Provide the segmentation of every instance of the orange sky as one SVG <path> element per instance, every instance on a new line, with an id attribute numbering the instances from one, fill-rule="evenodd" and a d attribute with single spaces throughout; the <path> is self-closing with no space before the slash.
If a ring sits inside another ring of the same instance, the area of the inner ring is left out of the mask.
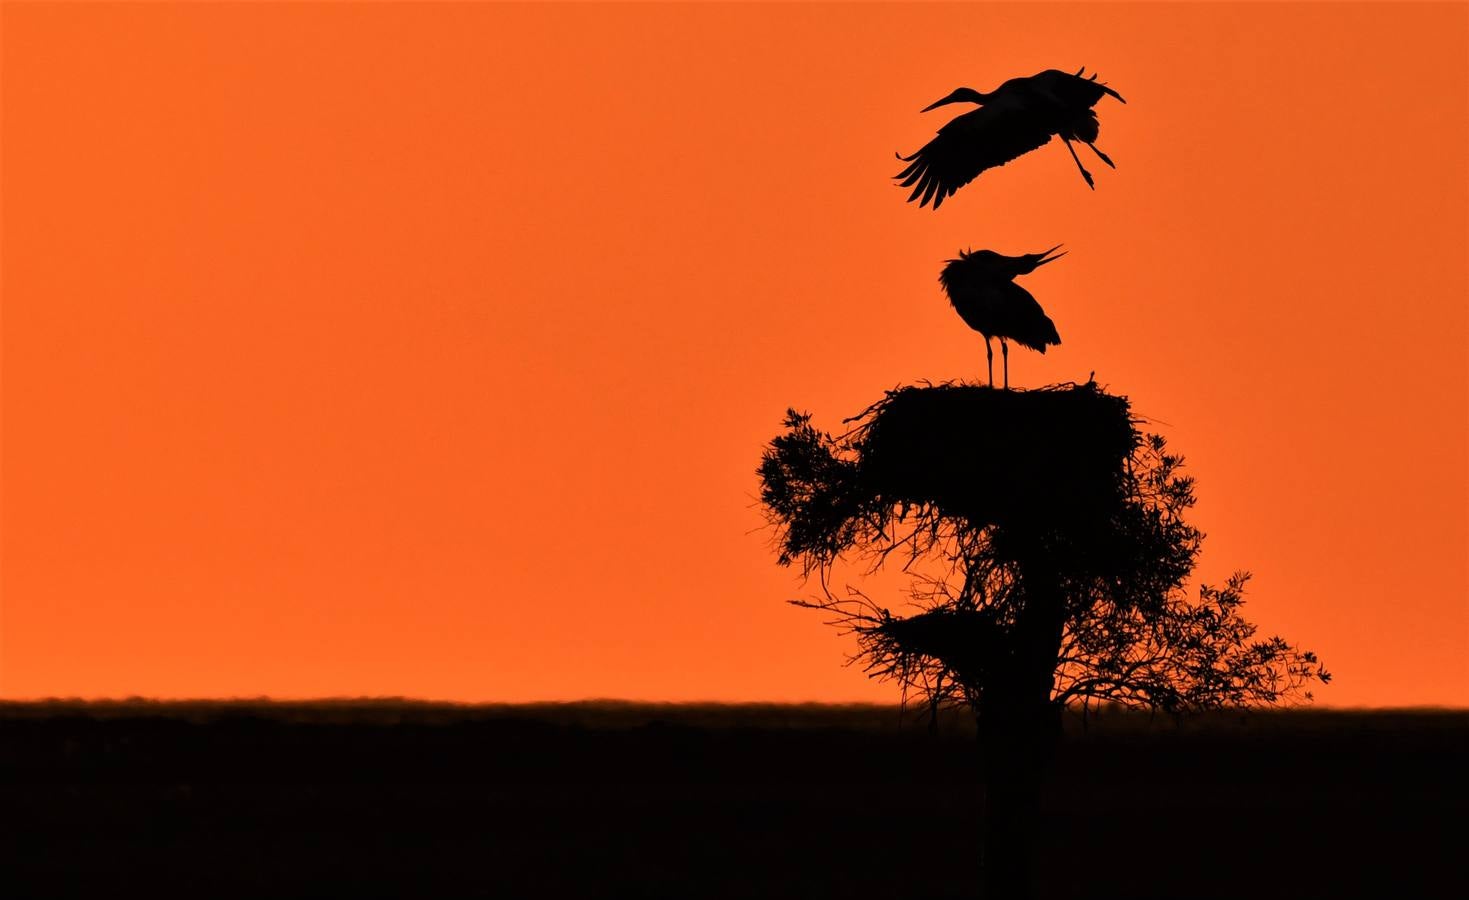
<path id="1" fill-rule="evenodd" d="M 1154 420 L 1198 476 L 1205 580 L 1252 569 L 1249 618 L 1319 652 L 1338 680 L 1319 695 L 1332 705 L 1469 704 L 1469 6 L 1389 4 L 889 5 L 3 4 L 3 601 L 0 695 L 403 695 L 455 699 L 893 699 L 841 661 L 851 645 L 785 599 L 812 592 L 776 564 L 754 503 L 758 455 L 791 404 L 832 428 L 898 382 L 981 376 L 984 343 L 949 310 L 935 280 L 943 260 L 965 245 L 1018 254 L 1065 242 L 1070 255 L 1026 279 L 1065 340 L 1044 357 L 1017 350 L 1011 377 L 1025 386 L 1096 377 Z M 1118 163 L 1088 192 L 1059 142 L 980 178 L 935 212 L 908 205 L 889 177 L 959 107 L 917 112 L 961 84 L 989 90 L 1008 77 L 1086 64 L 1129 100 L 1100 103 L 1101 147 Z"/>

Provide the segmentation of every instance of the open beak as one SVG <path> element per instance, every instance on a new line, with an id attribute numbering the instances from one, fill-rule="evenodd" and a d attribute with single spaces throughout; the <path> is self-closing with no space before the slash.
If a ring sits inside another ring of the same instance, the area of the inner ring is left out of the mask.
<path id="1" fill-rule="evenodd" d="M 1053 261 L 1065 255 L 1065 251 L 1059 253 L 1055 253 L 1062 245 L 1055 246 L 1034 256 L 1040 257 L 1035 264 L 1037 267 Z"/>

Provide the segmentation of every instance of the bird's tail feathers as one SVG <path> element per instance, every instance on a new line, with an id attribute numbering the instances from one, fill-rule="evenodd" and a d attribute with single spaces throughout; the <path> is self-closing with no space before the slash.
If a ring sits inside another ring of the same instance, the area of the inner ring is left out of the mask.
<path id="1" fill-rule="evenodd" d="M 1101 89 L 1104 93 L 1112 96 L 1124 104 L 1126 104 L 1125 100 L 1116 90 L 1107 87 L 1105 83 L 1097 83 L 1096 87 Z M 1084 80 L 1092 82 L 1097 82 L 1098 74 L 1094 71 L 1089 78 L 1084 78 Z M 1082 78 L 1086 68 L 1083 66 L 1076 72 L 1074 77 Z"/>
<path id="2" fill-rule="evenodd" d="M 1042 322 L 1036 327 L 1034 335 L 1023 338 L 1015 336 L 1010 336 L 1010 340 L 1044 355 L 1048 346 L 1061 344 L 1061 339 L 1052 320 L 1047 316 L 1042 315 Z"/>

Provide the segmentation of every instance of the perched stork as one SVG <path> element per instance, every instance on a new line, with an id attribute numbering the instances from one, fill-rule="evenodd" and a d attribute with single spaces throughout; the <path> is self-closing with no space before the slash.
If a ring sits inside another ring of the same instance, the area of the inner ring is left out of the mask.
<path id="1" fill-rule="evenodd" d="M 1008 390 L 1008 350 L 1007 339 L 1044 354 L 1048 345 L 1059 345 L 1061 340 L 1054 324 L 1031 294 L 1012 280 L 1018 276 L 1031 273 L 1038 267 L 1059 258 L 1063 253 L 1052 255 L 1059 245 L 1041 253 L 1007 256 L 989 250 L 961 251 L 958 259 L 948 259 L 939 279 L 954 308 L 969 327 L 982 334 L 986 340 L 989 383 L 993 386 L 993 354 L 991 338 L 998 337 L 1001 341 L 1004 366 L 1004 387 Z"/>
<path id="2" fill-rule="evenodd" d="M 1074 139 L 1085 143 L 1106 165 L 1116 166 L 1095 144 L 1100 124 L 1092 107 L 1106 94 L 1126 103 L 1116 91 L 1096 81 L 1097 76 L 1083 77 L 1084 67 L 1074 75 L 1052 69 L 1028 77 L 1009 79 L 993 92 L 985 93 L 962 87 L 924 109 L 923 113 L 945 104 L 963 102 L 981 104 L 980 108 L 956 117 L 941 128 L 937 136 L 912 155 L 898 158 L 910 164 L 894 178 L 901 179 L 900 187 L 913 187 L 909 200 L 938 209 L 942 202 L 985 170 L 1000 166 L 1048 143 L 1052 136 L 1059 136 L 1066 144 L 1088 186 L 1095 187 L 1092 176 L 1082 165 L 1071 143 Z"/>

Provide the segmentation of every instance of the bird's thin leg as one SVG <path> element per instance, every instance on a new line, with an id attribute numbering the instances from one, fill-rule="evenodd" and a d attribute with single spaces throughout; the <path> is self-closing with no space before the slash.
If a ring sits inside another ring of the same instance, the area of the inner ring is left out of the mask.
<path id="1" fill-rule="evenodd" d="M 1063 137 L 1063 141 L 1071 154 L 1087 184 L 1094 190 L 1095 186 L 1091 175 L 1080 162 L 1079 158 L 1075 152 L 1070 140 Z"/>
<path id="2" fill-rule="evenodd" d="M 1116 167 L 1112 160 L 1107 155 L 1101 151 L 1092 143 L 1087 142 L 1087 146 L 1106 164 L 1115 169 Z"/>
<path id="3" fill-rule="evenodd" d="M 1004 389 L 1008 390 L 1008 345 L 1005 338 L 1001 336 L 1002 353 L 1003 359 L 1004 385 Z"/>
<path id="4" fill-rule="evenodd" d="M 988 385 L 993 388 L 993 351 L 990 337 L 986 335 L 987 362 L 988 364 Z"/>

